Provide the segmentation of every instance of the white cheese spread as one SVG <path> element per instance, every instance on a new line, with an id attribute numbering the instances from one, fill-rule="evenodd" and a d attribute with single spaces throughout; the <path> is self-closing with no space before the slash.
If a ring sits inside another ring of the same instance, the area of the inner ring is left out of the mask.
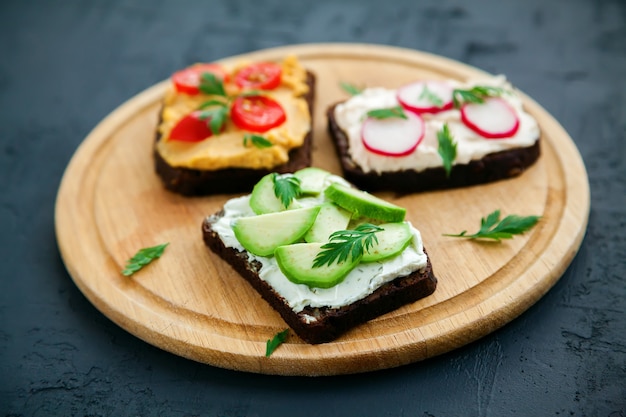
<path id="1" fill-rule="evenodd" d="M 283 297 L 296 314 L 307 306 L 336 308 L 348 305 L 369 295 L 381 286 L 397 277 L 405 276 L 417 270 L 423 269 L 427 263 L 427 256 L 424 252 L 421 236 L 418 230 L 411 226 L 413 237 L 411 244 L 399 256 L 383 261 L 359 264 L 342 282 L 335 286 L 327 289 L 310 287 L 306 285 L 293 283 L 281 272 L 274 257 L 260 257 L 248 253 L 249 260 L 258 260 L 262 265 L 259 274 L 260 278 L 269 284 L 279 295 Z M 226 246 L 244 252 L 243 246 L 237 240 L 231 227 L 231 223 L 235 218 L 255 215 L 249 204 L 249 196 L 243 196 L 228 201 L 224 206 L 224 216 L 212 226 Z M 319 204 L 324 197 L 299 200 L 303 204 Z M 313 316 L 309 320 L 316 320 Z"/>
<path id="2" fill-rule="evenodd" d="M 504 76 L 497 76 L 465 83 L 449 81 L 453 88 L 469 89 L 477 85 L 497 87 L 504 89 L 503 99 L 507 101 L 515 111 L 520 123 L 519 128 L 515 135 L 502 139 L 487 139 L 470 129 L 463 123 L 458 108 L 433 114 L 422 114 L 426 129 L 424 138 L 413 153 L 403 157 L 385 156 L 371 152 L 365 148 L 361 139 L 361 126 L 367 112 L 371 110 L 398 106 L 397 90 L 382 88 L 369 88 L 335 107 L 335 117 L 338 124 L 348 137 L 350 155 L 354 162 L 360 166 L 364 172 L 374 171 L 379 173 L 387 171 L 396 171 L 408 169 L 418 171 L 442 166 L 442 159 L 438 152 L 437 133 L 446 122 L 457 145 L 457 156 L 453 164 L 466 164 L 473 160 L 480 159 L 488 154 L 509 149 L 532 146 L 539 138 L 539 128 L 535 119 L 523 109 L 521 100 Z"/>

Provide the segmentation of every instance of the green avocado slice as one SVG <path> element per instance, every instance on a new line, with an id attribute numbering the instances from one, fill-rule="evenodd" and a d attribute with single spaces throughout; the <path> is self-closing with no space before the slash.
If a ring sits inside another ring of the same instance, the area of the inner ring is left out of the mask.
<path id="1" fill-rule="evenodd" d="M 356 267 L 360 261 L 360 257 L 355 259 L 350 255 L 346 261 L 339 262 L 335 262 L 330 265 L 326 264 L 319 267 L 313 267 L 314 260 L 321 251 L 321 247 L 324 243 L 318 242 L 313 243 L 299 243 L 277 247 L 274 253 L 279 267 L 285 276 L 291 281 L 297 284 L 303 284 L 310 287 L 327 288 L 333 287 L 343 281 L 350 271 Z"/>
<path id="2" fill-rule="evenodd" d="M 299 241 L 312 226 L 320 210 L 319 206 L 309 207 L 239 218 L 233 221 L 232 226 L 233 231 L 237 239 L 246 250 L 258 256 L 271 256 L 277 247 Z"/>
<path id="3" fill-rule="evenodd" d="M 388 202 L 369 193 L 338 183 L 333 183 L 324 190 L 326 197 L 345 209 L 354 213 L 354 217 L 364 217 L 372 219 L 376 219 L 385 222 L 400 222 L 405 219 L 406 209 Z"/>

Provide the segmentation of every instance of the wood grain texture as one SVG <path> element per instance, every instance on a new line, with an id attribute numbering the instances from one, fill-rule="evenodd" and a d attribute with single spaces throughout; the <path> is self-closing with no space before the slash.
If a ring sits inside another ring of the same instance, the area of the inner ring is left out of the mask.
<path id="1" fill-rule="evenodd" d="M 188 198 L 165 191 L 154 171 L 151 147 L 164 81 L 137 95 L 110 114 L 85 139 L 67 167 L 57 197 L 55 217 L 58 244 L 69 274 L 86 297 L 103 313 L 126 330 L 149 343 L 176 354 L 219 367 L 259 373 L 289 375 L 335 375 L 395 367 L 450 351 L 492 332 L 525 311 L 554 285 L 574 257 L 585 233 L 589 210 L 589 185 L 583 161 L 567 132 L 540 106 L 522 93 L 526 109 L 537 118 L 542 130 L 542 155 L 537 163 L 520 177 L 485 185 L 452 190 L 400 196 L 381 192 L 380 196 L 407 208 L 407 218 L 421 231 L 439 281 L 435 294 L 356 328 L 334 342 L 315 346 L 305 344 L 293 334 L 269 359 L 264 356 L 266 340 L 287 326 L 244 280 L 203 245 L 200 228 L 203 217 L 218 211 L 231 195 Z M 340 174 L 338 161 L 326 132 L 325 109 L 331 103 L 347 97 L 338 85 L 341 80 L 363 85 L 396 87 L 419 77 L 465 79 L 484 73 L 474 68 L 440 57 L 406 49 L 360 44 L 310 44 L 269 49 L 223 60 L 231 62 L 242 58 L 275 60 L 291 52 L 299 56 L 303 64 L 317 74 L 318 90 L 314 121 L 314 165 Z M 498 208 L 505 214 L 542 215 L 542 220 L 531 232 L 502 243 L 475 242 L 445 237 L 441 234 L 477 229 L 480 218 Z M 119 274 L 125 263 L 139 248 L 170 241 L 164 256 L 129 279 Z"/>

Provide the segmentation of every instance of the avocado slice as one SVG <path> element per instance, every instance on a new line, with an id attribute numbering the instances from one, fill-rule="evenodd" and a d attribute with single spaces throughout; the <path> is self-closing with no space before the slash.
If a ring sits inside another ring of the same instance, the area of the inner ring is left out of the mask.
<path id="1" fill-rule="evenodd" d="M 318 267 L 313 267 L 314 260 L 321 251 L 322 242 L 315 242 L 313 243 L 299 243 L 277 247 L 274 253 L 279 267 L 285 276 L 291 281 L 297 284 L 303 284 L 311 287 L 326 288 L 330 288 L 338 284 L 345 279 L 348 274 L 360 261 L 360 257 L 355 259 L 349 256 L 347 260 L 340 262 L 335 262 Z"/>
<path id="2" fill-rule="evenodd" d="M 282 211 L 300 207 L 297 201 L 294 199 L 288 207 L 285 207 L 281 200 L 276 196 L 275 189 L 275 184 L 274 177 L 281 174 L 271 173 L 261 178 L 258 183 L 254 186 L 250 196 L 250 206 L 256 214 L 264 214 Z M 292 175 L 290 174 L 282 174 L 285 175 Z"/>
<path id="3" fill-rule="evenodd" d="M 312 227 L 307 232 L 304 237 L 306 242 L 327 242 L 331 234 L 336 231 L 346 229 L 350 221 L 352 214 L 348 211 L 331 202 L 321 204 L 320 211 Z"/>
<path id="4" fill-rule="evenodd" d="M 299 241 L 312 226 L 320 210 L 319 206 L 302 208 L 235 219 L 232 224 L 233 231 L 237 239 L 246 250 L 258 256 L 271 256 L 277 247 Z"/>
<path id="5" fill-rule="evenodd" d="M 354 217 L 364 217 L 379 220 L 383 222 L 402 222 L 406 214 L 406 209 L 388 202 L 364 191 L 360 190 L 338 183 L 332 183 L 324 191 L 327 198 L 333 201 L 338 205 L 349 211 L 353 212 Z"/>
<path id="6" fill-rule="evenodd" d="M 325 180 L 330 174 L 329 172 L 317 167 L 307 167 L 294 172 L 295 176 L 300 179 L 300 186 L 303 194 L 313 195 L 317 195 L 321 193 L 325 186 Z"/>
<path id="7" fill-rule="evenodd" d="M 370 262 L 382 260 L 398 255 L 409 245 L 413 237 L 409 225 L 405 222 L 399 223 L 387 223 L 379 225 L 383 230 L 375 233 L 377 240 L 362 256 L 361 262 Z"/>

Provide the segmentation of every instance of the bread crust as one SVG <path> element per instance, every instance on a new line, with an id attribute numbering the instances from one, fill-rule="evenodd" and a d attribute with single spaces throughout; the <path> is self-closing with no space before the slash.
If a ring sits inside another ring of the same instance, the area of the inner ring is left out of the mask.
<path id="1" fill-rule="evenodd" d="M 268 169 L 232 168 L 217 170 L 204 170 L 170 166 L 156 149 L 156 143 L 161 139 L 161 135 L 157 129 L 155 144 L 153 151 L 155 162 L 155 170 L 167 190 L 187 196 L 199 196 L 226 193 L 248 192 L 259 179 L 271 172 L 285 173 L 292 172 L 311 165 L 312 144 L 313 132 L 313 107 L 315 99 L 315 92 L 316 78 L 312 72 L 308 71 L 306 82 L 310 89 L 303 97 L 308 104 L 311 120 L 311 128 L 305 136 L 302 146 L 292 149 L 289 153 L 289 160 L 284 164 Z"/>
<path id="2" fill-rule="evenodd" d="M 365 322 L 432 294 L 436 290 L 437 282 L 430 260 L 422 270 L 416 271 L 405 277 L 399 277 L 381 287 L 368 296 L 347 306 L 338 308 L 322 307 L 307 307 L 299 313 L 294 312 L 284 299 L 268 284 L 258 276 L 261 265 L 258 261 L 249 262 L 247 253 L 225 246 L 217 233 L 213 230 L 212 225 L 224 215 L 222 211 L 206 218 L 202 224 L 202 233 L 205 244 L 235 270 L 274 308 L 297 335 L 307 343 L 316 344 L 332 341 L 354 327 Z M 306 316 L 314 316 L 317 320 L 309 322 Z"/>
<path id="3" fill-rule="evenodd" d="M 351 158 L 349 151 L 349 142 L 346 133 L 340 128 L 335 117 L 335 108 L 339 103 L 335 103 L 327 109 L 328 130 L 338 155 L 345 179 L 351 182 L 360 188 L 369 191 L 394 191 L 402 194 L 409 193 L 463 187 L 491 182 L 518 176 L 530 166 L 536 162 L 540 155 L 540 139 L 531 146 L 502 151 L 489 154 L 478 160 L 473 160 L 466 164 L 455 164 L 448 178 L 443 167 L 428 168 L 422 171 L 408 170 L 393 171 L 378 173 L 374 171 L 366 172 Z"/>

